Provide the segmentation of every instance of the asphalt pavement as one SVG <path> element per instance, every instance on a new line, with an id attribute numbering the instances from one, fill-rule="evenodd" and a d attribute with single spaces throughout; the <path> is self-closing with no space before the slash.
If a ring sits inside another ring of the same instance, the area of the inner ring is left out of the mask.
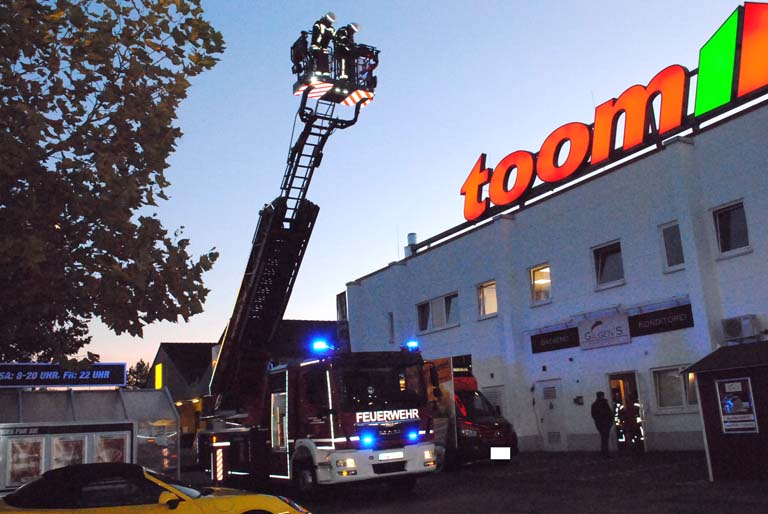
<path id="1" fill-rule="evenodd" d="M 768 481 L 708 482 L 704 452 L 658 452 L 637 456 L 625 455 L 604 459 L 599 454 L 586 452 L 552 453 L 521 453 L 507 463 L 484 462 L 467 465 L 456 471 L 436 474 L 420 479 L 413 492 L 398 491 L 381 484 L 371 483 L 328 488 L 315 499 L 298 499 L 315 514 L 457 514 L 472 513 L 495 514 L 632 514 L 636 513 L 703 514 L 768 514 Z M 291 491 L 284 488 L 275 488 L 265 492 L 295 496 Z"/>

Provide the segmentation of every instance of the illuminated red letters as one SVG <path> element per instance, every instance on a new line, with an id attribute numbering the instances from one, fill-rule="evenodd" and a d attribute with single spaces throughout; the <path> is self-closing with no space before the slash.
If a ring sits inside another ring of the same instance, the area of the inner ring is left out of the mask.
<path id="1" fill-rule="evenodd" d="M 623 151 L 635 149 L 645 143 L 650 136 L 664 135 L 682 126 L 686 107 L 690 73 L 683 66 L 673 65 L 661 71 L 649 82 L 648 86 L 635 85 L 623 92 L 619 97 L 605 102 L 596 108 L 593 128 L 578 122 L 567 123 L 549 134 L 537 155 L 521 150 L 513 152 L 502 159 L 495 171 L 486 167 L 486 154 L 481 155 L 461 188 L 461 193 L 464 197 L 464 216 L 469 222 L 478 219 L 487 213 L 491 203 L 501 207 L 508 206 L 522 197 L 532 188 L 534 173 L 542 182 L 551 183 L 563 181 L 587 167 L 603 163 L 611 158 L 615 144 L 618 118 L 623 112 L 624 120 Z M 661 97 L 659 119 L 655 128 L 652 103 L 657 96 Z M 560 153 L 569 142 L 568 154 L 563 164 L 558 164 Z M 512 170 L 516 170 L 515 180 L 511 188 L 506 188 Z M 490 183 L 488 199 L 483 196 L 483 187 Z"/>
<path id="2" fill-rule="evenodd" d="M 625 113 L 623 149 L 628 150 L 642 144 L 649 133 L 649 115 L 652 111 L 651 103 L 656 95 L 661 95 L 660 119 L 658 126 L 658 133 L 663 134 L 680 126 L 682 122 L 688 83 L 688 72 L 683 66 L 673 65 L 661 71 L 652 79 L 647 87 L 636 85 L 629 88 L 616 99 L 610 100 L 598 106 L 595 111 L 594 133 L 591 164 L 597 164 L 609 159 L 615 141 L 617 117 L 621 112 Z"/>
<path id="3" fill-rule="evenodd" d="M 557 182 L 570 176 L 586 162 L 588 155 L 590 143 L 590 130 L 588 126 L 582 123 L 574 122 L 562 126 L 551 133 L 544 142 L 538 155 L 537 166 L 537 175 L 543 182 Z M 565 142 L 570 142 L 570 146 L 567 159 L 561 166 L 557 165 L 558 156 Z"/>
<path id="4" fill-rule="evenodd" d="M 528 190 L 533 181 L 534 173 L 534 157 L 530 152 L 524 151 L 517 151 L 508 155 L 499 162 L 491 178 L 489 191 L 490 201 L 497 205 L 505 205 L 518 200 L 523 193 Z M 507 190 L 506 187 L 509 177 L 513 170 L 516 170 L 516 177 L 513 185 L 511 189 Z"/>
<path id="5" fill-rule="evenodd" d="M 488 183 L 490 170 L 485 167 L 486 154 L 481 154 L 472 170 L 465 181 L 461 189 L 461 194 L 465 196 L 464 203 L 464 217 L 468 220 L 474 220 L 481 216 L 488 209 L 489 199 L 481 199 L 482 187 Z"/>

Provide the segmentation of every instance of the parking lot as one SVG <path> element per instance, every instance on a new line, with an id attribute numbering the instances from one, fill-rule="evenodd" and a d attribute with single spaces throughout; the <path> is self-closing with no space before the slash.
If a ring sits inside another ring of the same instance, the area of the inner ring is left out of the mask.
<path id="1" fill-rule="evenodd" d="M 765 514 L 768 510 L 768 484 L 761 482 L 710 483 L 707 479 L 706 461 L 703 453 L 695 452 L 653 453 L 640 456 L 616 456 L 607 460 L 591 453 L 525 453 L 504 464 L 486 462 L 467 466 L 455 472 L 443 473 L 423 478 L 412 493 L 397 493 L 381 485 L 368 484 L 330 489 L 316 499 L 301 501 L 316 514 L 332 513 L 339 514 L 430 513 L 451 514 L 456 513 L 541 514 L 580 513 L 599 514 L 662 513 Z M 272 492 L 292 495 L 290 491 L 276 490 Z"/>

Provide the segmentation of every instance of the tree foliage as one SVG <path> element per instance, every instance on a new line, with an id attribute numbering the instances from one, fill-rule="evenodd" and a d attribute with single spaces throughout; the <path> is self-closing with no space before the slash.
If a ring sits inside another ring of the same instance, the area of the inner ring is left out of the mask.
<path id="1" fill-rule="evenodd" d="M 182 132 L 174 124 L 177 108 L 190 85 L 189 78 L 213 67 L 224 47 L 222 36 L 205 20 L 198 0 L 0 0 L 0 265 L 0 360 L 49 360 L 73 354 L 89 342 L 87 323 L 98 317 L 115 332 L 141 336 L 144 325 L 161 320 L 185 320 L 199 312 L 208 292 L 201 279 L 219 255 L 213 250 L 196 258 L 189 255 L 189 240 L 182 238 L 180 229 L 169 234 L 153 211 L 159 199 L 167 200 L 166 162 Z"/>
<path id="2" fill-rule="evenodd" d="M 129 389 L 139 389 L 144 387 L 149 376 L 150 368 L 149 364 L 141 358 L 137 363 L 129 367 L 126 378 L 126 387 Z"/>

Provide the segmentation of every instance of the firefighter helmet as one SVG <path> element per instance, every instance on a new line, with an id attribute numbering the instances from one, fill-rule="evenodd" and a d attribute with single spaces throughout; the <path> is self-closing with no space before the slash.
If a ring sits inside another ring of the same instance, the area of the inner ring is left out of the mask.
<path id="1" fill-rule="evenodd" d="M 331 22 L 329 23 L 334 23 L 336 20 L 336 14 L 330 11 L 324 15 L 324 18 L 326 18 Z"/>

